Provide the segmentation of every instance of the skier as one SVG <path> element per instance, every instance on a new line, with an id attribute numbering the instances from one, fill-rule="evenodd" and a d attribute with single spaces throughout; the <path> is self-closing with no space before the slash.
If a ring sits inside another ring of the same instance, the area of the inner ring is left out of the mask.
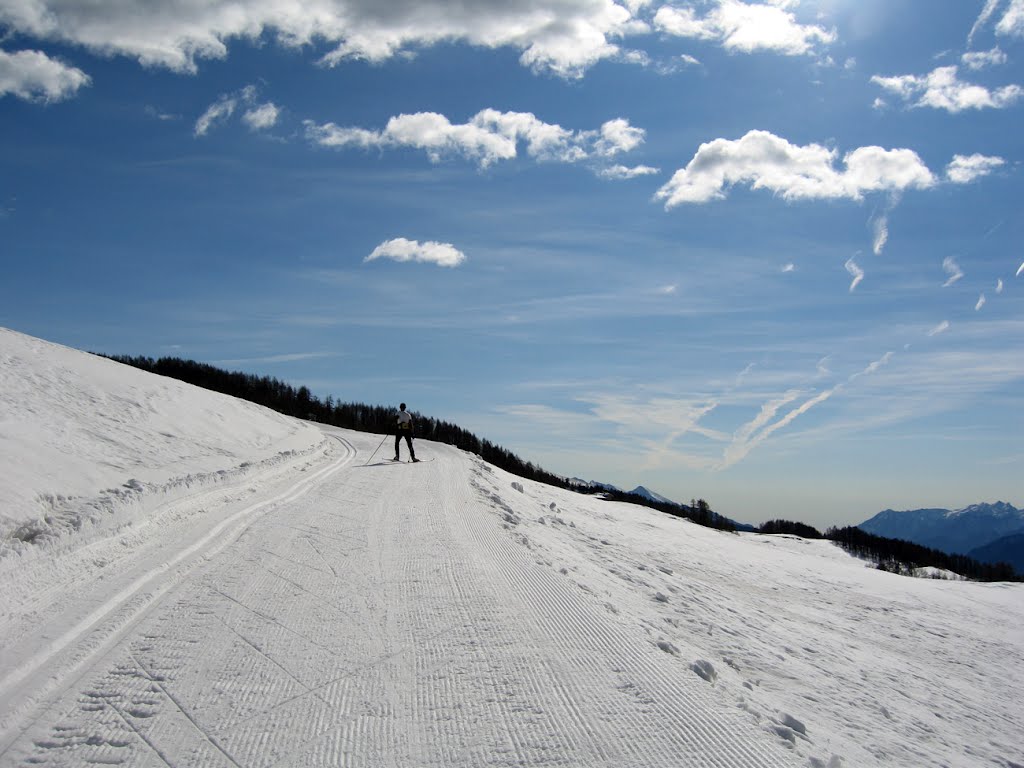
<path id="1" fill-rule="evenodd" d="M 408 445 L 411 461 L 416 462 L 420 461 L 415 456 L 412 441 L 413 425 L 414 427 L 412 416 L 406 410 L 406 404 L 401 402 L 397 417 L 395 443 L 395 461 L 400 461 L 399 451 L 401 439 L 403 434 Z"/>

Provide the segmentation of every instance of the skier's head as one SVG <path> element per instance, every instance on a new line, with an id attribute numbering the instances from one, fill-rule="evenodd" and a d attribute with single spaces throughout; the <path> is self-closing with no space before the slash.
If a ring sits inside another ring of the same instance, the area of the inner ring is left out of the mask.
<path id="1" fill-rule="evenodd" d="M 406 409 L 406 405 L 405 403 L 401 403 L 400 406 L 400 410 L 404 411 Z"/>

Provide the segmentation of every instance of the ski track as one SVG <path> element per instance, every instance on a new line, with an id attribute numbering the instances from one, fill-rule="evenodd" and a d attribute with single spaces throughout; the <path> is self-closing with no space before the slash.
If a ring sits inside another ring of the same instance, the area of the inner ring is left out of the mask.
<path id="1" fill-rule="evenodd" d="M 236 768 L 328 766 L 712 766 L 748 768 L 802 764 L 780 738 L 773 737 L 650 638 L 649 629 L 617 616 L 608 600 L 559 571 L 520 529 L 522 518 L 502 496 L 511 492 L 484 463 L 452 448 L 420 442 L 438 461 L 392 469 L 384 465 L 359 466 L 354 457 L 373 448 L 372 436 L 336 432 L 343 453 L 305 480 L 271 499 L 250 505 L 194 549 L 189 562 L 201 561 L 159 587 L 140 582 L 105 607 L 107 614 L 146 594 L 104 641 L 89 645 L 44 709 L 36 713 L 0 757 L 4 765 L 232 766 Z M 36 662 L 43 672 L 55 660 L 52 653 Z M 67 641 L 70 647 L 84 640 L 84 631 Z"/>

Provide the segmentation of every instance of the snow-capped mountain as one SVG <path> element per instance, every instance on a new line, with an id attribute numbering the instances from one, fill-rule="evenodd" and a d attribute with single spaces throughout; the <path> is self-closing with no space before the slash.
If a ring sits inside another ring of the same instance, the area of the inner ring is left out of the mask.
<path id="1" fill-rule="evenodd" d="M 901 511 L 885 510 L 857 526 L 866 532 L 885 537 L 902 539 L 950 553 L 964 554 L 1011 534 L 1024 531 L 1024 511 L 1002 501 L 991 503 L 979 503 L 958 510 L 940 509 L 924 509 Z"/>
<path id="2" fill-rule="evenodd" d="M 643 497 L 655 502 L 671 504 L 678 504 L 680 503 L 670 499 L 654 492 L 641 485 L 639 485 L 631 491 L 629 493 Z"/>

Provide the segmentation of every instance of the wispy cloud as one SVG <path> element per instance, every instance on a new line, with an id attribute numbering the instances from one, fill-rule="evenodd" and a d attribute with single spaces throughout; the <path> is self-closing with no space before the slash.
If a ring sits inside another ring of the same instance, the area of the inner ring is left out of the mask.
<path id="1" fill-rule="evenodd" d="M 847 271 L 853 278 L 849 287 L 849 291 L 851 294 L 863 279 L 865 275 L 864 271 L 858 266 L 851 256 L 844 265 Z"/>
<path id="2" fill-rule="evenodd" d="M 887 212 L 884 212 L 872 220 L 873 239 L 872 246 L 874 255 L 881 255 L 882 252 L 888 240 L 889 233 L 888 228 L 888 217 Z"/>
<path id="3" fill-rule="evenodd" d="M 598 174 L 603 177 L 617 180 L 622 179 L 629 179 L 658 174 L 660 170 L 659 168 L 643 165 L 629 167 L 622 165 L 614 165 L 609 167 L 601 169 Z"/>
<path id="4" fill-rule="evenodd" d="M 996 25 L 995 31 L 998 35 L 1013 37 L 1024 37 L 1024 0 L 1007 0 L 1005 12 Z M 990 20 L 996 12 L 1003 4 L 1005 0 L 987 0 L 973 25 L 968 36 L 967 41 L 969 48 L 973 43 L 974 37 Z"/>
<path id="5" fill-rule="evenodd" d="M 918 108 L 926 107 L 944 110 L 951 113 L 958 113 L 967 109 L 1006 108 L 1024 97 L 1024 89 L 1016 83 L 991 90 L 987 87 L 959 80 L 957 65 L 937 68 L 927 75 L 872 76 L 871 81 L 911 106 Z"/>
<path id="6" fill-rule="evenodd" d="M 998 46 L 988 51 L 976 52 L 966 52 L 961 57 L 961 61 L 971 70 L 976 71 L 990 67 L 1002 65 L 1006 63 L 1008 59 L 1007 55 Z"/>
<path id="7" fill-rule="evenodd" d="M 978 311 L 986 304 L 987 300 L 985 294 L 981 293 L 976 303 L 975 308 L 974 306 L 975 311 Z"/>
<path id="8" fill-rule="evenodd" d="M 37 102 L 46 104 L 58 102 L 73 97 L 82 88 L 90 84 L 92 79 L 81 70 L 66 64 L 39 51 L 23 50 L 12 53 L 0 50 L 0 98 L 9 94 L 26 101 Z"/>
<path id="9" fill-rule="evenodd" d="M 974 36 L 986 25 L 999 6 L 1002 0 L 986 0 L 985 4 L 974 23 L 968 35 L 967 42 L 968 47 L 972 46 Z"/>
<path id="10" fill-rule="evenodd" d="M 444 267 L 457 267 L 466 260 L 466 255 L 450 244 L 428 241 L 423 243 L 405 238 L 395 238 L 384 242 L 378 246 L 363 261 L 368 262 L 383 258 L 399 262 L 418 262 L 431 263 Z"/>
<path id="11" fill-rule="evenodd" d="M 1002 279 L 998 277 L 995 290 L 997 295 L 1002 293 L 1004 288 L 1004 284 Z"/>
<path id="12" fill-rule="evenodd" d="M 781 268 L 781 272 L 786 273 L 792 273 L 796 271 L 796 267 L 794 263 L 791 262 L 786 264 Z"/>
<path id="13" fill-rule="evenodd" d="M 1020 266 L 1018 268 L 1015 274 L 1015 277 L 1019 277 L 1024 271 L 1024 262 L 1022 262 Z"/>
<path id="14" fill-rule="evenodd" d="M 249 85 L 236 92 L 222 95 L 204 111 L 195 123 L 193 132 L 196 137 L 206 136 L 211 129 L 226 122 L 239 109 L 246 109 L 241 119 L 252 131 L 267 130 L 277 123 L 281 110 L 271 102 L 258 104 L 258 91 L 255 85 Z"/>
<path id="15" fill-rule="evenodd" d="M 909 149 L 887 150 L 877 146 L 860 147 L 842 157 L 842 168 L 837 168 L 838 151 L 818 144 L 797 146 L 767 131 L 753 130 L 737 140 L 717 139 L 701 145 L 686 167 L 676 171 L 671 180 L 657 191 L 655 198 L 664 201 L 666 210 L 685 203 L 702 203 L 725 198 L 727 190 L 735 184 L 749 184 L 752 189 L 765 189 L 787 200 L 842 199 L 860 200 L 866 192 L 898 192 L 912 188 L 923 189 L 935 185 L 936 179 L 917 154 Z"/>
<path id="16" fill-rule="evenodd" d="M 965 274 L 953 257 L 946 257 L 943 261 L 942 265 L 943 269 L 949 277 L 943 284 L 944 288 L 952 285 L 961 279 Z"/>
<path id="17" fill-rule="evenodd" d="M 934 327 L 927 332 L 927 337 L 933 337 L 943 333 L 947 331 L 950 327 L 950 322 L 944 320 Z"/>
<path id="18" fill-rule="evenodd" d="M 744 459 L 757 447 L 777 431 L 787 426 L 812 408 L 827 400 L 840 388 L 837 386 L 814 395 L 773 423 L 769 423 L 775 416 L 779 409 L 793 402 L 801 393 L 797 391 L 788 393 L 777 399 L 765 403 L 756 417 L 737 432 L 732 443 L 725 449 L 721 462 L 715 469 L 723 470 L 735 465 Z"/>
<path id="19" fill-rule="evenodd" d="M 853 374 L 847 379 L 848 383 L 852 382 L 863 376 L 869 375 L 874 373 L 884 366 L 889 363 L 894 355 L 893 351 L 888 351 L 880 358 L 872 362 L 861 371 Z"/>

